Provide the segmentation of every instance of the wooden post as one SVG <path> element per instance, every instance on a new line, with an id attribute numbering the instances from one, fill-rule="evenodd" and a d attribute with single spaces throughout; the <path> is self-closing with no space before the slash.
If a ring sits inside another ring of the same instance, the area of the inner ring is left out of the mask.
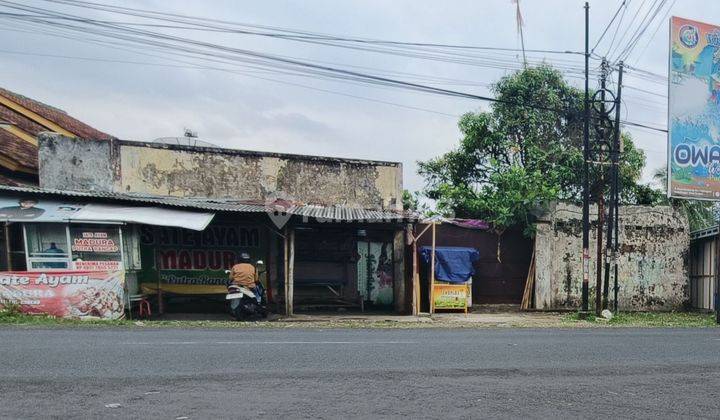
<path id="1" fill-rule="evenodd" d="M 8 271 L 12 271 L 12 257 L 10 240 L 9 227 L 9 223 L 6 222 L 4 228 L 4 235 L 6 247 L 6 249 L 7 267 Z"/>
<path id="2" fill-rule="evenodd" d="M 294 268 L 295 246 L 295 230 L 289 227 L 286 231 L 285 246 L 286 252 L 285 256 L 286 266 L 285 298 L 286 312 L 286 316 L 292 316 L 294 313 L 293 307 L 294 295 Z"/>
<path id="3" fill-rule="evenodd" d="M 417 293 L 418 293 L 416 286 L 416 280 L 418 272 L 417 251 L 417 241 L 413 236 L 412 251 L 412 279 L 411 277 L 412 285 L 412 315 L 417 316 L 419 312 L 419 302 Z"/>
<path id="4" fill-rule="evenodd" d="M 285 304 L 285 315 L 289 315 L 288 293 L 289 277 L 288 273 L 289 261 L 289 230 L 287 227 L 284 229 L 283 242 L 283 276 L 284 280 L 283 282 L 284 286 L 283 297 Z"/>
<path id="5" fill-rule="evenodd" d="M 432 240 L 431 259 L 431 263 L 430 270 L 431 268 L 430 283 L 430 292 L 429 294 L 430 298 L 430 314 L 434 314 L 435 309 L 434 306 L 434 293 L 435 271 L 435 262 L 436 240 L 436 224 L 433 220 L 432 225 Z"/>

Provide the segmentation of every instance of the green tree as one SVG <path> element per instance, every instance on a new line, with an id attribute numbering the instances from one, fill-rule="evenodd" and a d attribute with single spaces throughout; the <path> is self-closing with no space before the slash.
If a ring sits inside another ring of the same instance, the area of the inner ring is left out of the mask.
<path id="1" fill-rule="evenodd" d="M 493 90 L 498 101 L 492 104 L 490 111 L 469 113 L 462 116 L 459 122 L 462 137 L 457 148 L 437 158 L 419 163 L 419 171 L 426 181 L 425 195 L 436 201 L 438 210 L 443 213 L 452 213 L 459 217 L 480 218 L 490 222 L 499 232 L 512 225 L 524 226 L 529 234 L 532 228 L 532 214 L 554 200 L 580 201 L 582 192 L 583 93 L 566 82 L 559 71 L 545 65 L 523 70 L 503 78 L 493 86 Z M 624 149 L 621 159 L 620 181 L 624 187 L 623 201 L 634 200 L 638 180 L 645 161 L 644 153 L 635 147 L 630 136 L 623 133 Z M 592 165 L 591 190 L 593 198 L 607 192 L 601 186 L 608 175 L 608 165 Z M 594 142 L 595 131 L 591 129 Z"/>

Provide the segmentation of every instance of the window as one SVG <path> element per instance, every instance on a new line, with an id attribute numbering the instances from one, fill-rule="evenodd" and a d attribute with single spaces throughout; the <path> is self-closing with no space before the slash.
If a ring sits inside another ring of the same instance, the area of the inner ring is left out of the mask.
<path id="1" fill-rule="evenodd" d="M 67 229 L 65 224 L 49 223 L 25 224 L 25 235 L 27 246 L 28 270 L 53 269 L 66 269 L 70 268 L 70 260 Z"/>

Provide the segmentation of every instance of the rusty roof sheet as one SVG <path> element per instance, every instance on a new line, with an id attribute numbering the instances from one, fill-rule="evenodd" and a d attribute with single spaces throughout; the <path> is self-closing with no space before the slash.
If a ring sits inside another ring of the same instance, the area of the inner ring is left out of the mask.
<path id="1" fill-rule="evenodd" d="M 0 185 L 0 191 L 52 195 L 65 197 L 92 198 L 141 203 L 224 212 L 257 213 L 271 213 L 276 210 L 290 215 L 307 217 L 325 221 L 365 222 L 370 223 L 416 221 L 417 217 L 411 213 L 399 211 L 365 209 L 342 206 L 324 206 L 296 203 L 279 207 L 268 205 L 264 203 L 229 199 L 196 198 L 142 195 L 127 193 L 113 193 L 94 191 L 73 191 Z"/>

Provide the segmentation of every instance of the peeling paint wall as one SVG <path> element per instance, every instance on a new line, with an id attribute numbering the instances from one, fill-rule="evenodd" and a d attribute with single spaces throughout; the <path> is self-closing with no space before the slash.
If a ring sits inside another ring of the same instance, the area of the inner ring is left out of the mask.
<path id="1" fill-rule="evenodd" d="M 40 140 L 41 185 L 47 188 L 70 189 L 90 189 L 125 193 L 130 192 L 165 196 L 227 198 L 262 201 L 276 197 L 294 200 L 309 204 L 353 206 L 368 209 L 402 210 L 402 165 L 398 163 L 254 152 L 224 149 L 203 148 L 118 141 L 73 140 L 56 136 L 48 136 Z M 68 172 L 68 163 L 79 162 Z"/>
<path id="2" fill-rule="evenodd" d="M 672 310 L 684 308 L 688 300 L 688 256 L 690 239 L 687 218 L 672 207 L 625 206 L 620 208 L 618 301 L 620 310 Z M 536 309 L 579 309 L 581 302 L 582 278 L 582 207 L 558 202 L 539 218 L 535 246 L 536 269 L 535 292 Z M 590 262 L 590 306 L 594 306 L 596 278 L 597 206 L 591 206 Z M 609 295 L 612 302 L 612 275 Z"/>
<path id="3" fill-rule="evenodd" d="M 41 187 L 74 190 L 111 191 L 119 174 L 118 165 L 112 157 L 116 155 L 113 143 L 109 141 L 90 141 L 77 138 L 69 138 L 53 133 L 41 133 L 39 137 L 39 182 Z"/>

